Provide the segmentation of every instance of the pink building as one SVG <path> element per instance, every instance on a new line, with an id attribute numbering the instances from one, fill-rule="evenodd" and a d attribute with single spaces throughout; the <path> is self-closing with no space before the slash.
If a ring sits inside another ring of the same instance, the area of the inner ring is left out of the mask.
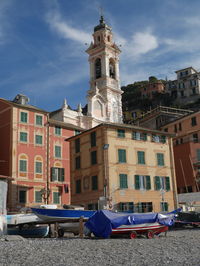
<path id="1" fill-rule="evenodd" d="M 8 196 L 8 211 L 17 211 L 23 207 L 37 205 L 44 203 L 63 205 L 64 204 L 70 204 L 70 171 L 69 144 L 64 139 L 74 135 L 76 131 L 81 129 L 76 126 L 50 119 L 50 114 L 43 110 L 28 104 L 28 98 L 23 95 L 17 95 L 13 101 L 8 101 L 0 98 L 0 124 L 1 128 L 0 133 L 0 174 L 10 176 L 14 179 L 9 183 Z"/>

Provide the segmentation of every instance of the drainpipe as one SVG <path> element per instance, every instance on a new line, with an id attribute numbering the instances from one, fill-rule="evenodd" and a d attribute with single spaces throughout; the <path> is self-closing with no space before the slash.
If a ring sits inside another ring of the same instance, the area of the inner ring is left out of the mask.
<path id="1" fill-rule="evenodd" d="M 173 153 L 173 142 L 171 137 L 169 140 L 169 144 L 170 160 L 171 170 L 172 184 L 174 199 L 174 204 L 176 210 L 178 208 L 178 204 L 177 189 L 176 179 L 175 168 Z"/>
<path id="2" fill-rule="evenodd" d="M 47 125 L 46 123 L 47 127 L 47 143 L 46 147 L 47 151 L 46 155 L 47 154 L 46 162 L 47 172 L 46 170 L 47 175 L 46 186 L 46 204 L 49 204 L 50 189 L 49 186 L 49 135 L 50 137 L 49 130 L 49 114 L 47 114 Z"/>

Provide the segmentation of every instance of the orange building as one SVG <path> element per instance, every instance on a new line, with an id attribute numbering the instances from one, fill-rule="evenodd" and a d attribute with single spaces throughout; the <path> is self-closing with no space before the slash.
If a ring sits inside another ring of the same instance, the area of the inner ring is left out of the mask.
<path id="1" fill-rule="evenodd" d="M 174 133 L 177 135 L 174 139 L 174 154 L 176 171 L 177 185 L 178 191 L 179 193 L 192 192 L 196 192 L 200 191 L 200 111 L 198 111 L 183 117 L 166 125 L 162 128 L 165 132 Z"/>
<path id="2" fill-rule="evenodd" d="M 176 182 L 173 159 L 172 140 L 170 134 L 163 134 L 163 132 L 122 124 L 104 123 L 73 137 L 69 138 L 70 143 L 71 165 L 71 198 L 72 204 L 82 204 L 89 209 L 94 209 L 101 208 L 103 204 L 121 211 L 150 212 L 169 211 L 176 208 Z"/>
<path id="3" fill-rule="evenodd" d="M 75 130 L 81 130 L 78 127 L 68 124 L 50 119 L 50 114 L 43 110 L 28 104 L 28 98 L 23 95 L 17 95 L 13 101 L 8 101 L 0 98 L 0 124 L 1 128 L 0 133 L 0 174 L 10 176 L 14 179 L 9 183 L 8 196 L 8 211 L 17 211 L 23 207 L 37 205 L 43 203 L 61 204 L 70 204 L 70 174 L 69 144 L 63 140 L 74 135 Z"/>
<path id="4" fill-rule="evenodd" d="M 164 93 L 165 89 L 164 84 L 163 85 L 162 81 L 158 80 L 153 82 L 152 83 L 150 79 L 146 86 L 142 87 L 140 90 L 142 98 L 144 98 L 148 97 L 148 98 L 152 99 L 156 93 Z"/>

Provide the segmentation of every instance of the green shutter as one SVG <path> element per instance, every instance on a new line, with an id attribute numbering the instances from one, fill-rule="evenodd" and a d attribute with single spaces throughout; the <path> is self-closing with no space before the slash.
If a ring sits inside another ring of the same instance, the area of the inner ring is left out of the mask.
<path id="1" fill-rule="evenodd" d="M 161 188 L 160 176 L 155 176 L 155 190 L 160 190 Z"/>
<path id="2" fill-rule="evenodd" d="M 35 191 L 35 202 L 37 203 L 41 203 L 42 201 L 42 193 L 39 191 Z"/>
<path id="3" fill-rule="evenodd" d="M 135 189 L 138 190 L 140 189 L 140 179 L 139 175 L 135 175 Z"/>
<path id="4" fill-rule="evenodd" d="M 143 151 L 139 151 L 137 152 L 138 158 L 138 164 L 145 164 L 145 153 Z"/>
<path id="5" fill-rule="evenodd" d="M 146 176 L 146 189 L 149 190 L 151 189 L 151 181 L 150 176 Z"/>
<path id="6" fill-rule="evenodd" d="M 119 175 L 120 179 L 120 189 L 123 189 L 128 188 L 127 179 L 127 175 L 125 174 L 121 174 Z"/>
<path id="7" fill-rule="evenodd" d="M 51 167 L 51 181 L 56 181 L 57 179 L 56 172 L 56 168 L 55 167 Z"/>
<path id="8" fill-rule="evenodd" d="M 126 150 L 120 149 L 118 149 L 118 159 L 119 163 L 126 163 Z"/>
<path id="9" fill-rule="evenodd" d="M 63 168 L 61 168 L 61 182 L 65 181 L 64 180 L 65 174 L 65 169 Z"/>
<path id="10" fill-rule="evenodd" d="M 200 162 L 200 149 L 197 149 L 197 161 Z"/>
<path id="11" fill-rule="evenodd" d="M 147 141 L 147 134 L 146 133 L 142 133 L 142 140 Z"/>
<path id="12" fill-rule="evenodd" d="M 160 153 L 157 153 L 157 165 L 160 166 L 164 166 L 164 154 Z"/>
<path id="13" fill-rule="evenodd" d="M 91 140 L 91 147 L 97 146 L 96 145 L 96 131 L 92 132 L 90 136 Z"/>
<path id="14" fill-rule="evenodd" d="M 58 192 L 53 192 L 53 203 L 55 204 L 59 204 L 60 202 L 60 193 Z"/>
<path id="15" fill-rule="evenodd" d="M 165 177 L 166 187 L 166 191 L 169 191 L 170 189 L 170 177 Z"/>

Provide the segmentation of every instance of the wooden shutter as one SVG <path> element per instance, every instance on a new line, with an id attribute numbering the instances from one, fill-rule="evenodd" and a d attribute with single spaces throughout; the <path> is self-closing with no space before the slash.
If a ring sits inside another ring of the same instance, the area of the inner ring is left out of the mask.
<path id="1" fill-rule="evenodd" d="M 155 176 L 155 190 L 160 190 L 161 188 L 160 176 Z"/>
<path id="2" fill-rule="evenodd" d="M 165 177 L 166 191 L 169 191 L 170 189 L 170 177 Z"/>
<path id="3" fill-rule="evenodd" d="M 140 179 L 139 175 L 135 175 L 135 189 L 138 190 L 140 189 Z"/>
<path id="4" fill-rule="evenodd" d="M 56 168 L 55 167 L 51 167 L 51 181 L 56 181 L 57 180 L 56 173 Z"/>
<path id="5" fill-rule="evenodd" d="M 146 176 L 146 189 L 149 190 L 151 189 L 151 181 L 150 176 Z"/>

